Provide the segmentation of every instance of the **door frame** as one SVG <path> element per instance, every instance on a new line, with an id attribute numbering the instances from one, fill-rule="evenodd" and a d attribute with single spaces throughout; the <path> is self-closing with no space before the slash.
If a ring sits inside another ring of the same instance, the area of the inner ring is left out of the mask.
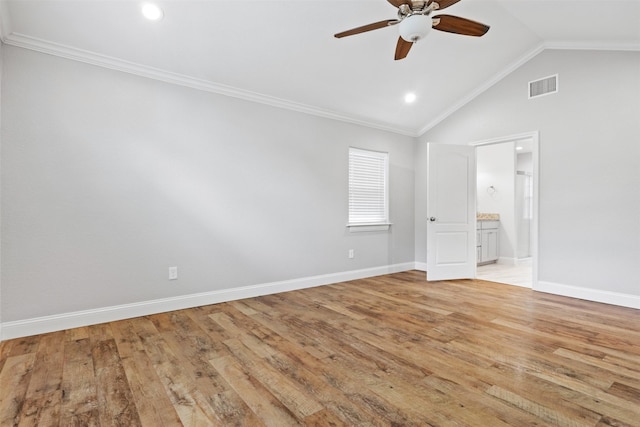
<path id="1" fill-rule="evenodd" d="M 532 270 L 532 284 L 531 288 L 535 290 L 537 288 L 538 280 L 539 241 L 539 131 L 532 131 L 519 134 L 510 135 L 472 142 L 469 142 L 468 145 L 477 147 L 482 146 L 491 145 L 525 139 L 532 139 L 532 144 L 533 200 L 533 217 L 531 227 L 531 248 Z"/>

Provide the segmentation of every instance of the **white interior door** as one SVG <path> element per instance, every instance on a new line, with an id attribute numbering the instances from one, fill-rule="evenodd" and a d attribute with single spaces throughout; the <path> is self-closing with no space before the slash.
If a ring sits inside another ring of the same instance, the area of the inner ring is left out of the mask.
<path id="1" fill-rule="evenodd" d="M 475 278 L 476 270 L 476 215 L 475 202 L 476 178 L 475 147 L 429 143 L 428 148 L 428 178 L 427 201 L 428 205 L 427 232 L 427 281 L 469 278 Z"/>

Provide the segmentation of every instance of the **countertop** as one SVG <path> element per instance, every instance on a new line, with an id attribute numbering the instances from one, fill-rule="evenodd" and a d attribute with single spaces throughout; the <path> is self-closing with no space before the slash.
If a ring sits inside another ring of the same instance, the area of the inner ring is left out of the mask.
<path id="1" fill-rule="evenodd" d="M 477 221 L 499 221 L 501 216 L 497 213 L 477 213 Z"/>

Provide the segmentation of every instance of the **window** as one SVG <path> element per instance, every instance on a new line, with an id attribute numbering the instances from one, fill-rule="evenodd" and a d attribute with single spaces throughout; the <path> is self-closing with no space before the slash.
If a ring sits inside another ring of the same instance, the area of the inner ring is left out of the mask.
<path id="1" fill-rule="evenodd" d="M 348 227 L 358 227 L 360 231 L 387 229 L 389 225 L 388 210 L 388 153 L 365 150 L 354 148 L 349 148 L 349 210 Z"/>

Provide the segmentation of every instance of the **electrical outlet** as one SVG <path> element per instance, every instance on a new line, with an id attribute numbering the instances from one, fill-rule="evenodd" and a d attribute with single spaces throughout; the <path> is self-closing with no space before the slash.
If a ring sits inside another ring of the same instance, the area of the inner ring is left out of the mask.
<path id="1" fill-rule="evenodd" d="M 354 249 L 349 249 L 348 255 L 349 259 L 353 259 L 355 255 L 354 253 Z"/>
<path id="2" fill-rule="evenodd" d="M 178 276 L 178 272 L 177 267 L 169 267 L 169 280 L 177 280 Z"/>

